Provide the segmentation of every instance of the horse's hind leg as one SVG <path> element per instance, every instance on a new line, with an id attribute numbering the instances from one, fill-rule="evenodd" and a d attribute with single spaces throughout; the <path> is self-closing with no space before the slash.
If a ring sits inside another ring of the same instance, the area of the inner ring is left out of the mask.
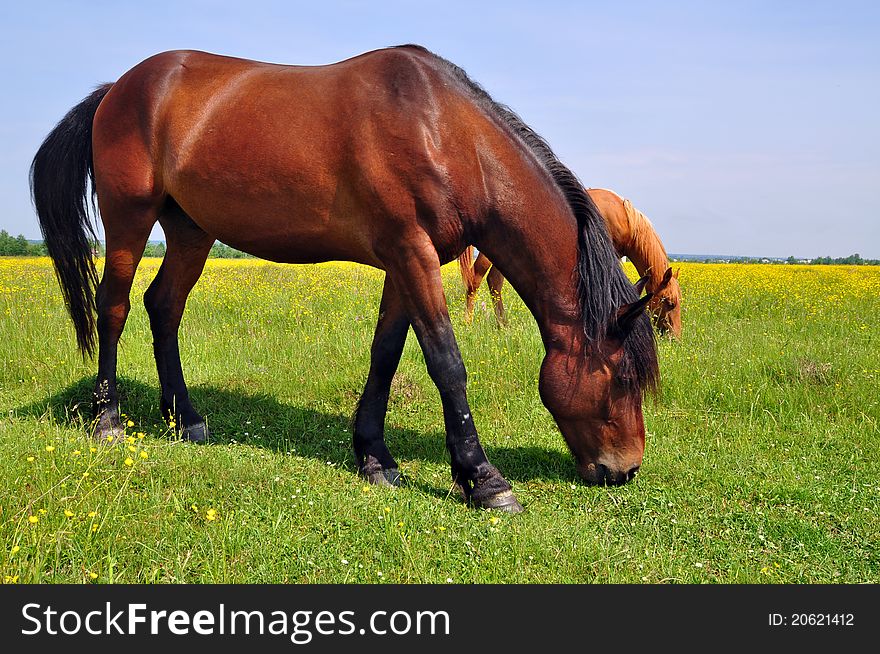
<path id="1" fill-rule="evenodd" d="M 353 445 L 360 474 L 371 483 L 382 485 L 400 485 L 400 476 L 397 464 L 387 447 L 384 438 L 384 424 L 392 379 L 397 369 L 409 327 L 409 321 L 400 303 L 400 299 L 387 276 L 386 276 L 376 329 L 371 349 L 371 363 L 368 378 L 354 417 Z"/>
<path id="2" fill-rule="evenodd" d="M 178 331 L 188 295 L 200 276 L 214 240 L 200 228 L 178 207 L 172 203 L 158 219 L 166 234 L 167 250 L 157 275 L 144 295 L 144 303 L 148 313 L 154 340 L 154 353 L 161 389 L 161 410 L 164 419 L 171 421 L 184 437 L 192 441 L 201 442 L 208 438 L 208 431 L 203 418 L 191 405 L 183 375 L 179 352 Z"/>
<path id="3" fill-rule="evenodd" d="M 397 291 L 422 348 L 429 374 L 437 387 L 442 401 L 453 480 L 460 486 L 470 502 L 476 506 L 514 511 L 522 510 L 508 483 L 494 466 L 490 464 L 480 443 L 466 395 L 466 372 L 454 335 L 443 290 L 439 258 L 427 234 L 419 233 L 406 237 L 394 252 L 383 258 L 388 275 Z"/>
<path id="4" fill-rule="evenodd" d="M 123 203 L 108 200 L 101 203 L 101 215 L 105 227 L 106 249 L 105 265 L 96 296 L 98 343 L 98 370 L 94 397 L 95 425 L 94 436 L 100 439 L 115 440 L 124 434 L 119 411 L 119 401 L 117 389 L 117 348 L 130 308 L 130 291 L 134 276 L 157 215 L 155 208 L 148 206 L 129 206 Z"/>
<path id="5" fill-rule="evenodd" d="M 507 320 L 502 298 L 502 289 L 504 282 L 504 277 L 494 265 L 489 272 L 487 277 L 487 281 L 495 312 L 497 322 L 500 327 L 507 327 Z"/>

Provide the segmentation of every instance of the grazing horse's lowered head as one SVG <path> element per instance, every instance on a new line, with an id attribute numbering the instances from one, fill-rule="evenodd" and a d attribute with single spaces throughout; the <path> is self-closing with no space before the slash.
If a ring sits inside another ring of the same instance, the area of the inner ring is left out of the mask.
<path id="1" fill-rule="evenodd" d="M 674 338 L 680 338 L 682 330 L 681 309 L 681 290 L 678 280 L 680 268 L 675 270 L 666 286 L 654 290 L 652 298 L 648 305 L 648 310 L 658 330 L 662 334 L 670 333 Z"/>
<path id="2" fill-rule="evenodd" d="M 614 323 L 608 326 L 605 341 L 577 339 L 581 345 L 571 350 L 549 348 L 542 367 L 539 388 L 543 402 L 553 416 L 575 460 L 579 475 L 590 484 L 620 485 L 632 479 L 641 466 L 645 445 L 645 435 L 642 402 L 644 393 L 656 389 L 657 371 L 652 329 L 642 313 L 655 295 L 647 293 L 643 297 L 619 308 Z M 663 291 L 672 279 L 672 270 L 668 269 L 657 289 Z M 641 293 L 646 279 L 642 278 L 635 286 L 635 295 Z"/>

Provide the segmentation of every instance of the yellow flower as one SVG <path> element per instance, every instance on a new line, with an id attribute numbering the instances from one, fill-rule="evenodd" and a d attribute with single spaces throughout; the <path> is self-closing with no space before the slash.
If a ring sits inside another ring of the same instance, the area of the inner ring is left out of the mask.
<path id="1" fill-rule="evenodd" d="M 90 447 L 90 452 L 93 453 L 97 452 L 97 448 L 95 447 Z"/>
<path id="2" fill-rule="evenodd" d="M 128 466 L 132 466 L 134 462 L 130 457 L 127 457 L 124 462 L 125 465 Z"/>
<path id="3" fill-rule="evenodd" d="M 71 455 L 78 456 L 82 453 L 81 452 L 80 450 L 74 450 Z"/>
<path id="4" fill-rule="evenodd" d="M 93 524 L 91 528 L 91 532 L 95 532 L 98 530 L 98 526 L 97 524 Z"/>
<path id="5" fill-rule="evenodd" d="M 69 510 L 65 510 L 64 513 L 66 517 L 70 518 L 74 516 L 75 514 L 75 513 Z"/>
<path id="6" fill-rule="evenodd" d="M 128 420 L 127 422 L 127 426 L 130 427 L 134 427 L 135 423 L 131 420 Z"/>
<path id="7" fill-rule="evenodd" d="M 371 491 L 371 487 L 368 485 L 364 485 L 362 488 L 362 492 L 367 493 Z"/>
<path id="8" fill-rule="evenodd" d="M 126 443 L 127 441 L 130 445 L 131 444 L 135 442 L 135 437 L 133 436 L 128 436 L 126 439 Z"/>
<path id="9" fill-rule="evenodd" d="M 11 548 L 10 554 L 13 555 L 20 551 L 20 546 L 16 545 Z"/>
<path id="10" fill-rule="evenodd" d="M 136 452 L 137 450 L 134 446 L 130 445 L 128 447 L 127 445 L 127 450 L 131 452 Z"/>
<path id="11" fill-rule="evenodd" d="M 93 572 L 89 572 L 88 575 L 90 579 L 95 579 L 99 576 L 97 574 Z"/>
<path id="12" fill-rule="evenodd" d="M 385 513 L 389 513 L 391 512 L 391 508 L 386 506 L 385 508 L 384 506 L 384 511 Z"/>
<path id="13" fill-rule="evenodd" d="M 87 514 L 89 516 L 87 517 L 93 518 L 97 516 L 97 512 L 96 511 L 92 511 Z"/>
<path id="14" fill-rule="evenodd" d="M 12 576 L 8 575 L 4 575 L 4 583 L 7 584 L 17 584 L 18 582 L 19 576 L 17 575 Z"/>
<path id="15" fill-rule="evenodd" d="M 35 524 L 39 522 L 39 517 L 35 515 L 28 516 L 28 520 L 31 524 Z"/>
<path id="16" fill-rule="evenodd" d="M 137 438 L 139 439 L 143 439 L 145 437 L 145 433 L 141 432 L 138 432 L 137 434 Z"/>
<path id="17" fill-rule="evenodd" d="M 143 459 L 147 459 L 148 457 L 148 453 L 145 451 L 141 451 L 139 454 L 139 456 Z"/>
<path id="18" fill-rule="evenodd" d="M 207 510 L 205 518 L 206 520 L 211 521 L 215 520 L 217 516 L 217 513 L 215 509 L 212 508 Z"/>
<path id="19" fill-rule="evenodd" d="M 48 445 L 44 447 L 46 452 L 51 452 L 55 450 L 55 446 L 50 445 Z"/>
<path id="20" fill-rule="evenodd" d="M 500 522 L 500 518 L 496 516 L 492 516 L 489 521 L 492 526 L 496 525 Z"/>
<path id="21" fill-rule="evenodd" d="M 108 434 L 106 438 L 106 439 L 108 442 L 113 441 L 114 438 L 113 435 Z"/>
<path id="22" fill-rule="evenodd" d="M 87 478 L 90 474 L 89 472 L 84 472 L 82 475 L 83 478 Z"/>
<path id="23" fill-rule="evenodd" d="M 31 456 L 27 457 L 27 459 L 28 462 L 33 462 L 35 461 L 35 457 L 34 456 Z"/>

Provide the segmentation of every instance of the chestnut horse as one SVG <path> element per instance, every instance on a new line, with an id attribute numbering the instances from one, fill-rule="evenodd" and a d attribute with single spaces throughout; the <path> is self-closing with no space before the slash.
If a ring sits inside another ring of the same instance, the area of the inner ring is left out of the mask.
<path id="1" fill-rule="evenodd" d="M 587 189 L 587 193 L 596 205 L 604 219 L 616 251 L 620 257 L 627 256 L 633 263 L 640 276 L 644 277 L 647 291 L 654 294 L 647 308 L 661 334 L 668 332 L 677 339 L 681 334 L 681 294 L 677 270 L 667 285 L 661 288 L 664 274 L 668 267 L 668 259 L 664 246 L 648 218 L 628 200 L 607 189 Z M 466 248 L 459 260 L 462 278 L 466 288 L 465 323 L 471 323 L 478 290 L 485 277 L 489 289 L 497 322 L 501 326 L 506 325 L 507 321 L 501 293 L 505 278 L 481 251 L 474 260 L 472 248 Z"/>
<path id="2" fill-rule="evenodd" d="M 62 119 L 39 148 L 31 167 L 32 197 L 83 355 L 99 354 L 94 403 L 96 436 L 112 440 L 122 434 L 117 389 L 117 345 L 129 312 L 131 283 L 152 228 L 158 221 L 167 237 L 167 253 L 144 298 L 153 335 L 163 414 L 192 442 L 208 438 L 205 421 L 189 401 L 178 349 L 178 330 L 188 294 L 198 279 L 215 238 L 268 261 L 298 263 L 348 259 L 386 271 L 367 380 L 354 417 L 353 446 L 360 474 L 372 483 L 398 485 L 401 475 L 383 437 L 390 385 L 411 325 L 442 402 L 452 476 L 472 506 L 521 511 L 509 483 L 486 458 L 466 396 L 466 373 L 448 314 L 439 266 L 456 258 L 469 243 L 488 253 L 519 293 L 537 321 L 546 350 L 539 381 L 540 393 L 588 482 L 619 484 L 631 479 L 642 462 L 645 439 L 642 398 L 658 382 L 657 348 L 645 309 L 650 293 L 640 299 L 619 265 L 602 219 L 575 176 L 556 158 L 550 147 L 509 109 L 497 103 L 460 68 L 416 45 L 375 50 L 329 66 L 278 65 L 191 51 L 156 54 L 128 71 L 117 82 L 100 86 Z M 107 255 L 100 285 L 91 253 L 95 232 L 87 209 L 90 177 L 104 228 Z"/>

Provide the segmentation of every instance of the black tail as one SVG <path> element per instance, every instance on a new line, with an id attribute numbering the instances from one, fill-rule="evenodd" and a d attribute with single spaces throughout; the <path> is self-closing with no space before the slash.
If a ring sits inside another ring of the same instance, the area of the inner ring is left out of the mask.
<path id="1" fill-rule="evenodd" d="M 92 251 L 97 241 L 95 228 L 89 214 L 89 181 L 94 179 L 92 156 L 92 127 L 95 114 L 101 101 L 113 85 L 105 83 L 67 113 L 46 138 L 36 154 L 30 169 L 30 189 L 45 244 L 53 262 L 64 300 L 74 324 L 78 344 L 83 355 L 93 355 L 95 348 L 95 294 L 98 280 Z"/>

